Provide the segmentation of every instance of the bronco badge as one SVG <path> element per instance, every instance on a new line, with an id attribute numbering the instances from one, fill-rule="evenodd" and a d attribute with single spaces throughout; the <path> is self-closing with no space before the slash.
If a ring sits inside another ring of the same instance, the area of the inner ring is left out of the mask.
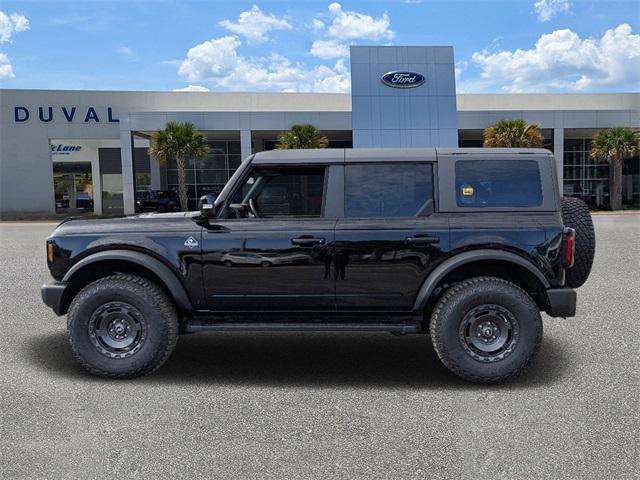
<path id="1" fill-rule="evenodd" d="M 192 236 L 188 237 L 184 243 L 184 247 L 185 246 L 189 248 L 192 249 L 198 246 L 199 244 L 197 240 Z"/>

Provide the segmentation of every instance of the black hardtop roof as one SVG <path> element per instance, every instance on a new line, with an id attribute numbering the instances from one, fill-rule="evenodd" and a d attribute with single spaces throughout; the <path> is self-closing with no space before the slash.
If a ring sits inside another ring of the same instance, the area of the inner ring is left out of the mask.
<path id="1" fill-rule="evenodd" d="M 438 156 L 451 155 L 478 155 L 484 157 L 498 155 L 553 155 L 549 150 L 536 148 L 372 148 L 350 149 L 328 149 L 271 150 L 257 153 L 253 156 L 252 163 L 307 163 L 328 162 L 337 163 L 353 161 L 407 161 L 426 160 L 435 161 Z"/>

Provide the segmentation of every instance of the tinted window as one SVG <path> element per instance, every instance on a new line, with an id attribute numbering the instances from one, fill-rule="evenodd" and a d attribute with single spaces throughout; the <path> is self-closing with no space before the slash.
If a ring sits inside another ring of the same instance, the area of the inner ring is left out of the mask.
<path id="1" fill-rule="evenodd" d="M 403 163 L 393 163 L 391 164 L 371 164 L 347 165 L 345 171 L 345 216 L 350 217 L 406 217 L 427 215 L 433 212 L 433 191 L 432 168 L 431 164 Z"/>
<path id="2" fill-rule="evenodd" d="M 262 169 L 255 170 L 245 182 L 242 189 L 235 194 L 232 203 L 241 203 L 247 205 L 251 199 L 257 207 L 260 218 L 287 217 L 320 217 L 323 203 L 325 168 L 321 167 L 304 168 Z"/>
<path id="3" fill-rule="evenodd" d="M 458 207 L 471 207 L 475 208 L 494 207 L 533 207 L 542 205 L 542 197 L 541 178 L 538 163 L 534 161 L 510 160 L 464 160 L 456 162 L 455 168 L 456 182 L 456 198 Z"/>

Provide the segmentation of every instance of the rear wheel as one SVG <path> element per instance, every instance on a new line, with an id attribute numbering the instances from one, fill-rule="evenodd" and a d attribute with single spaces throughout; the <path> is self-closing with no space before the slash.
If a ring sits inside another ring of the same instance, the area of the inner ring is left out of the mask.
<path id="1" fill-rule="evenodd" d="M 565 277 L 565 285 L 572 288 L 577 288 L 583 285 L 588 278 L 591 270 L 595 254 L 595 247 L 596 243 L 595 232 L 590 212 L 588 206 L 581 199 L 570 197 L 564 197 L 562 200 L 562 215 L 564 225 L 574 229 L 576 234 L 574 260 L 574 264 L 572 268 L 566 270 Z"/>
<path id="2" fill-rule="evenodd" d="M 130 378 L 144 375 L 158 368 L 168 358 L 176 343 L 178 331 L 178 317 L 173 303 L 159 286 L 145 278 L 133 275 L 118 274 L 97 280 L 86 287 L 76 296 L 71 305 L 68 316 L 68 331 L 73 352 L 80 364 L 91 373 L 100 376 L 114 378 Z"/>
<path id="3" fill-rule="evenodd" d="M 466 280 L 448 289 L 437 304 L 431 317 L 430 329 L 433 346 L 444 365 L 461 378 L 478 383 L 501 383 L 514 378 L 526 369 L 539 349 L 542 337 L 542 322 L 538 307 L 528 294 L 515 285 L 502 279 L 491 277 L 479 277 Z"/>

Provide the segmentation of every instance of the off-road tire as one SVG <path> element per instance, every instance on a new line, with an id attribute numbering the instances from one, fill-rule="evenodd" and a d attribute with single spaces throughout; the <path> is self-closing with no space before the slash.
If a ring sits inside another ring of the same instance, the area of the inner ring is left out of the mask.
<path id="1" fill-rule="evenodd" d="M 596 243 L 595 232 L 589 208 L 581 199 L 570 197 L 563 197 L 562 202 L 562 216 L 564 225 L 568 227 L 572 228 L 576 231 L 574 260 L 574 264 L 572 268 L 566 270 L 565 275 L 565 285 L 571 288 L 577 288 L 583 285 L 588 278 L 591 270 L 595 254 L 595 249 Z"/>
<path id="2" fill-rule="evenodd" d="M 530 364 L 540 348 L 543 328 L 539 308 L 528 294 L 516 285 L 500 278 L 490 277 L 473 277 L 448 288 L 438 301 L 430 319 L 430 334 L 435 351 L 445 366 L 456 375 L 468 381 L 479 383 L 501 383 L 511 380 L 521 374 Z M 475 309 L 480 309 L 485 305 L 496 306 L 511 313 L 516 320 L 518 330 L 512 338 L 511 349 L 504 358 L 489 361 L 482 357 L 482 361 L 472 356 L 472 352 L 461 337 L 461 330 L 466 317 Z"/>
<path id="3" fill-rule="evenodd" d="M 179 324 L 176 309 L 172 301 L 164 291 L 153 282 L 143 277 L 127 274 L 115 274 L 95 281 L 83 288 L 74 299 L 69 309 L 67 327 L 73 353 L 80 364 L 92 374 L 103 377 L 120 379 L 138 377 L 149 373 L 160 367 L 170 355 L 174 348 L 177 340 Z M 122 358 L 114 358 L 95 345 L 95 331 L 92 338 L 90 324 L 93 317 L 103 306 L 119 302 L 128 305 L 143 318 L 146 325 L 144 339 L 134 353 Z"/>

